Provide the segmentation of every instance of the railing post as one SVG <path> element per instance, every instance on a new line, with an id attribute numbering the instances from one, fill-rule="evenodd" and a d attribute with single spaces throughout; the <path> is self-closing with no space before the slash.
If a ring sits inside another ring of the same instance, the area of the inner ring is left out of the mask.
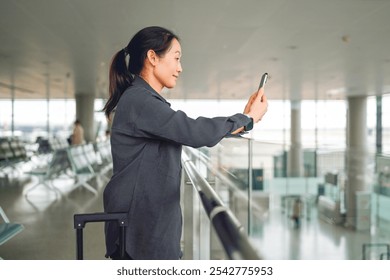
<path id="1" fill-rule="evenodd" d="M 197 199 L 199 202 L 199 212 L 200 210 L 199 217 L 200 226 L 199 230 L 200 242 L 199 241 L 200 247 L 200 259 L 203 260 L 210 260 L 210 256 L 211 246 L 210 244 L 211 226 L 209 218 L 207 214 L 202 208 L 203 208 L 199 199 Z"/>
<path id="2" fill-rule="evenodd" d="M 249 139 L 248 142 L 248 220 L 248 226 L 247 231 L 248 235 L 250 235 L 251 229 L 251 225 L 252 209 L 251 211 L 252 205 L 252 199 L 253 179 L 253 144 L 252 139 Z"/>
<path id="3" fill-rule="evenodd" d="M 184 252 L 183 259 L 190 260 L 194 260 L 199 259 L 196 248 L 198 247 L 197 243 L 198 241 L 196 237 L 194 223 L 195 225 L 196 207 L 194 201 L 194 190 L 186 172 L 183 172 L 182 180 L 183 192 L 184 192 L 183 199 L 183 204 L 185 205 L 183 213 L 183 221 L 184 227 L 183 225 Z"/>

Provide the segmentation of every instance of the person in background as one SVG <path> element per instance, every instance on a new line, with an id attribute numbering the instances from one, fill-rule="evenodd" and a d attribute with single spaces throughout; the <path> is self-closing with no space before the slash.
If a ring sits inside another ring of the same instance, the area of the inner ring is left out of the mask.
<path id="1" fill-rule="evenodd" d="M 292 216 L 291 218 L 293 219 L 295 227 L 298 228 L 300 225 L 300 221 L 302 213 L 303 204 L 301 199 L 299 198 L 297 198 L 294 200 L 292 212 Z"/>
<path id="2" fill-rule="evenodd" d="M 105 140 L 109 140 L 110 139 L 110 135 L 111 133 L 109 129 L 106 129 L 105 132 Z"/>
<path id="3" fill-rule="evenodd" d="M 211 118 L 201 117 L 194 119 L 187 116 L 184 112 L 171 109 L 169 102 L 161 95 L 163 88 L 173 88 L 183 69 L 181 65 L 182 50 L 178 37 L 169 30 L 156 26 L 144 28 L 135 34 L 126 47 L 115 54 L 111 64 L 109 78 L 109 98 L 103 109 L 107 117 L 111 119 L 111 114 L 115 111 L 111 129 L 111 147 L 113 162 L 113 175 L 103 191 L 104 212 L 127 212 L 129 226 L 126 232 L 126 259 L 180 259 L 182 255 L 180 245 L 182 226 L 182 216 L 180 204 L 181 154 L 183 145 L 193 147 L 214 146 L 224 138 L 251 130 L 254 123 L 259 122 L 267 110 L 267 99 L 262 88 L 251 95 L 243 112 L 228 116 Z M 105 222 L 106 258 L 119 259 L 118 246 L 119 229 L 116 222 Z"/>
<path id="4" fill-rule="evenodd" d="M 72 136 L 71 144 L 74 145 L 80 145 L 85 143 L 84 134 L 84 130 L 82 126 L 80 121 L 77 118 L 75 122 L 74 121 L 74 126 Z"/>

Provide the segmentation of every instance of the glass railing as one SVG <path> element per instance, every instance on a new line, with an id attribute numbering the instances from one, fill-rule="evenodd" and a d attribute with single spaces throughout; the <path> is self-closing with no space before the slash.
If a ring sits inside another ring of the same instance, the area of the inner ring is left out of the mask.
<path id="1" fill-rule="evenodd" d="M 343 214 L 346 210 L 346 182 L 349 176 L 363 177 L 365 181 L 365 190 L 371 199 L 370 212 L 370 225 L 390 229 L 390 176 L 390 157 L 381 155 L 380 159 L 373 153 L 366 152 L 362 153 L 342 150 L 318 149 L 303 149 L 303 171 L 301 177 L 288 177 L 287 163 L 289 147 L 285 145 L 261 142 L 242 137 L 240 138 L 226 138 L 214 147 L 197 149 L 196 152 L 199 159 L 197 169 L 211 182 L 213 188 L 226 206 L 230 209 L 239 222 L 243 225 L 250 238 L 256 239 L 260 235 L 265 221 L 272 215 L 271 210 L 276 210 L 286 216 L 291 216 L 294 201 L 298 197 L 303 203 L 303 210 L 302 217 L 308 219 L 321 216 L 319 212 L 328 212 L 327 205 L 337 212 L 338 216 L 331 216 L 330 221 L 334 223 L 344 223 Z M 354 157 L 359 161 L 360 157 L 364 157 L 365 168 L 363 174 L 353 174 Z M 381 166 L 382 173 L 374 167 Z M 321 202 L 317 199 L 321 197 Z"/>
<path id="2" fill-rule="evenodd" d="M 378 154 L 375 158 L 375 172 L 373 178 L 373 185 L 372 192 L 373 190 L 372 203 L 372 210 L 374 221 L 373 221 L 378 228 L 382 228 L 390 231 L 390 154 Z"/>
<path id="3" fill-rule="evenodd" d="M 200 173 L 210 184 L 223 203 L 235 216 L 255 245 L 255 249 L 262 249 L 257 246 L 264 243 L 258 242 L 262 237 L 264 225 L 274 213 L 287 217 L 291 217 L 294 202 L 298 197 L 303 203 L 302 218 L 310 220 L 319 217 L 335 224 L 344 224 L 346 220 L 347 186 L 348 177 L 364 178 L 364 188 L 362 192 L 369 196 L 370 202 L 368 206 L 369 216 L 367 228 L 379 232 L 390 232 L 390 155 L 377 155 L 372 152 L 368 152 L 322 149 L 303 149 L 303 173 L 301 177 L 289 177 L 287 168 L 289 147 L 285 145 L 261 142 L 248 138 L 239 138 L 226 138 L 217 145 L 211 148 L 190 149 L 193 156 L 197 158 L 196 167 Z M 364 162 L 365 167 L 362 173 L 355 172 L 355 162 L 360 165 Z M 356 196 L 357 201 L 360 194 L 358 190 Z"/>
<path id="4" fill-rule="evenodd" d="M 269 214 L 270 209 L 279 208 L 289 216 L 291 209 L 291 205 L 297 197 L 301 198 L 304 204 L 304 211 L 306 216 L 312 216 L 311 212 L 319 187 L 324 181 L 322 177 L 309 176 L 303 177 L 287 177 L 287 147 L 277 144 L 260 142 L 247 138 L 226 138 L 216 146 L 208 149 L 201 149 L 204 161 L 216 175 L 215 188 L 225 202 L 244 226 L 250 236 L 256 235 L 264 220 Z M 309 170 L 316 167 L 309 160 L 304 174 L 311 175 Z M 325 185 L 325 192 L 330 193 L 331 186 Z"/>
<path id="5" fill-rule="evenodd" d="M 246 260 L 254 260 L 261 259 L 258 251 L 254 249 L 242 225 L 210 184 L 215 184 L 215 177 L 207 164 L 204 160 L 204 156 L 200 151 L 184 147 L 182 155 L 182 162 L 184 174 L 182 202 L 184 218 L 184 233 L 183 237 L 184 245 L 184 259 L 223 259 Z"/>

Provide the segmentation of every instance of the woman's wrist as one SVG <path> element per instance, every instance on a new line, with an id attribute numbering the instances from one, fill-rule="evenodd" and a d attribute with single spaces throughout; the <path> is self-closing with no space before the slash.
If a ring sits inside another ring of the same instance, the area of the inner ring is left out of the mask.
<path id="1" fill-rule="evenodd" d="M 244 131 L 244 127 L 241 127 L 236 130 L 230 133 L 233 135 L 239 134 L 240 133 Z"/>

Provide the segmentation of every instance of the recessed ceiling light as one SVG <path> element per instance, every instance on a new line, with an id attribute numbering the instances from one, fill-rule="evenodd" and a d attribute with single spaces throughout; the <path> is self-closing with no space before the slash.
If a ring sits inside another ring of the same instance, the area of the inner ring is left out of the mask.
<path id="1" fill-rule="evenodd" d="M 341 94 L 345 94 L 347 90 L 345 87 L 340 87 L 342 88 L 337 88 L 329 90 L 326 92 L 328 96 L 336 96 Z"/>

